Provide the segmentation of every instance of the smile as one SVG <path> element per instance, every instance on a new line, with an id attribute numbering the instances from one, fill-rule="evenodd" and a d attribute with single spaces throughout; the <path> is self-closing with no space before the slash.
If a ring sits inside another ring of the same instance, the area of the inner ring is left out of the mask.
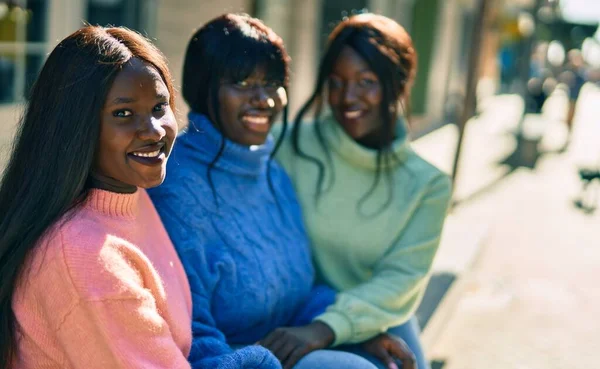
<path id="1" fill-rule="evenodd" d="M 166 147 L 164 142 L 158 142 L 160 143 L 153 144 L 128 153 L 127 156 L 134 161 L 147 166 L 153 166 L 162 164 L 166 159 Z"/>
<path id="2" fill-rule="evenodd" d="M 242 123 L 248 130 L 263 134 L 269 132 L 270 130 L 271 117 L 272 116 L 268 115 L 247 114 L 242 116 L 241 121 Z"/>
<path id="3" fill-rule="evenodd" d="M 152 152 L 132 152 L 131 154 L 135 156 L 142 157 L 146 157 L 153 158 L 157 157 L 161 154 L 162 150 L 160 149 Z"/>
<path id="4" fill-rule="evenodd" d="M 345 119 L 357 119 L 363 116 L 364 115 L 364 111 L 362 110 L 348 110 L 343 112 L 343 115 Z"/>

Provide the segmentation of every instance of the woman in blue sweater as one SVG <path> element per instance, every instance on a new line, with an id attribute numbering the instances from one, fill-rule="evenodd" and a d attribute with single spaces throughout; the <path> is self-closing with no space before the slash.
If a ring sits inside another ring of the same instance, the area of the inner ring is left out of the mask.
<path id="1" fill-rule="evenodd" d="M 162 186 L 149 192 L 186 269 L 193 297 L 193 342 L 190 360 L 204 368 L 275 368 L 282 363 L 285 368 L 375 368 L 360 356 L 345 352 L 321 350 L 333 341 L 332 331 L 325 323 L 312 321 L 334 301 L 335 293 L 329 288 L 313 287 L 314 275 L 309 244 L 303 225 L 301 212 L 291 183 L 282 168 L 270 159 L 277 146 L 269 132 L 275 117 L 283 110 L 283 123 L 287 122 L 285 89 L 287 85 L 289 58 L 279 37 L 261 22 L 246 15 L 226 14 L 208 23 L 193 35 L 186 52 L 183 77 L 183 96 L 191 109 L 188 128 L 179 138 L 171 157 L 168 177 Z"/>

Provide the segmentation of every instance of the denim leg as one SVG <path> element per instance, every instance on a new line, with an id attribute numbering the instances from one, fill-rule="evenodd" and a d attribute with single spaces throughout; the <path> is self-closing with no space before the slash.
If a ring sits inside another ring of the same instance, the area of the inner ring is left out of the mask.
<path id="1" fill-rule="evenodd" d="M 334 350 L 318 350 L 310 353 L 301 359 L 294 367 L 294 369 L 344 369 L 375 369 L 378 368 L 360 356 L 352 353 Z"/>
<path id="2" fill-rule="evenodd" d="M 423 350 L 419 336 L 420 336 L 420 329 L 416 317 L 413 317 L 405 323 L 399 326 L 391 328 L 386 332 L 400 338 L 405 342 L 414 354 L 417 361 L 418 369 L 430 369 L 430 365 L 426 359 Z M 379 369 L 387 369 L 383 363 L 378 359 L 367 353 L 358 345 L 348 345 L 340 347 L 340 349 L 349 352 L 354 353 L 363 357 L 375 365 Z"/>

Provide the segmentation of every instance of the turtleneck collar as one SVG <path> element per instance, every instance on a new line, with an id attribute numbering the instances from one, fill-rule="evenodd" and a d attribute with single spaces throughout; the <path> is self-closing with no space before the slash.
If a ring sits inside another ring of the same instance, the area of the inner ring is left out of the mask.
<path id="1" fill-rule="evenodd" d="M 332 116 L 327 116 L 322 121 L 323 133 L 329 147 L 331 147 L 339 156 L 352 165 L 366 169 L 373 170 L 377 170 L 377 150 L 365 147 L 359 144 L 346 133 Z M 405 124 L 403 120 L 399 119 L 397 123 L 397 138 L 392 142 L 391 149 L 392 156 L 387 161 L 382 157 L 381 167 L 385 169 L 400 165 L 405 160 L 410 149 Z"/>
<path id="2" fill-rule="evenodd" d="M 179 143 L 185 145 L 194 152 L 199 159 L 208 164 L 212 162 L 219 152 L 221 144 L 221 140 L 225 139 L 225 146 L 220 157 L 214 166 L 217 168 L 227 171 L 247 175 L 257 175 L 266 169 L 266 165 L 274 148 L 274 141 L 272 135 L 269 135 L 266 142 L 262 145 L 245 146 L 236 143 L 224 137 L 213 125 L 206 116 L 198 113 L 191 112 L 188 114 L 189 124 L 186 132 L 180 136 Z"/>
<path id="3" fill-rule="evenodd" d="M 133 193 L 120 193 L 97 189 L 91 189 L 88 197 L 86 201 L 85 206 L 106 215 L 117 217 L 134 218 L 137 214 L 140 189 Z"/>

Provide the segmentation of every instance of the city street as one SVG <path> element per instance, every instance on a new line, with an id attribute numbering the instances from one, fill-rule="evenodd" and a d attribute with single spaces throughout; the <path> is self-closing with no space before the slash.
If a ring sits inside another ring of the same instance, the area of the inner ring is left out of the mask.
<path id="1" fill-rule="evenodd" d="M 600 287 L 597 283 L 600 248 L 596 247 L 598 243 L 600 213 L 588 214 L 572 205 L 581 188 L 577 170 L 579 165 L 592 166 L 600 162 L 600 103 L 600 92 L 595 87 L 588 85 L 580 100 L 571 144 L 565 153 L 551 153 L 541 156 L 534 169 L 518 168 L 465 204 L 458 205 L 450 216 L 445 235 L 452 235 L 443 240 L 436 267 L 440 271 L 447 265 L 456 265 L 456 260 L 468 259 L 450 291 L 436 310 L 424 333 L 429 355 L 437 368 L 451 369 L 502 368 L 528 369 L 595 368 L 599 359 L 600 343 L 596 335 L 600 328 L 596 314 L 600 309 Z M 551 122 L 544 133 L 543 146 L 552 147 L 564 138 L 565 128 Z M 477 248 L 462 244 L 459 232 L 467 240 L 483 229 L 485 234 L 479 239 Z M 544 118 L 550 119 L 556 106 L 548 105 Z M 478 173 L 463 173 L 464 179 Z"/>

